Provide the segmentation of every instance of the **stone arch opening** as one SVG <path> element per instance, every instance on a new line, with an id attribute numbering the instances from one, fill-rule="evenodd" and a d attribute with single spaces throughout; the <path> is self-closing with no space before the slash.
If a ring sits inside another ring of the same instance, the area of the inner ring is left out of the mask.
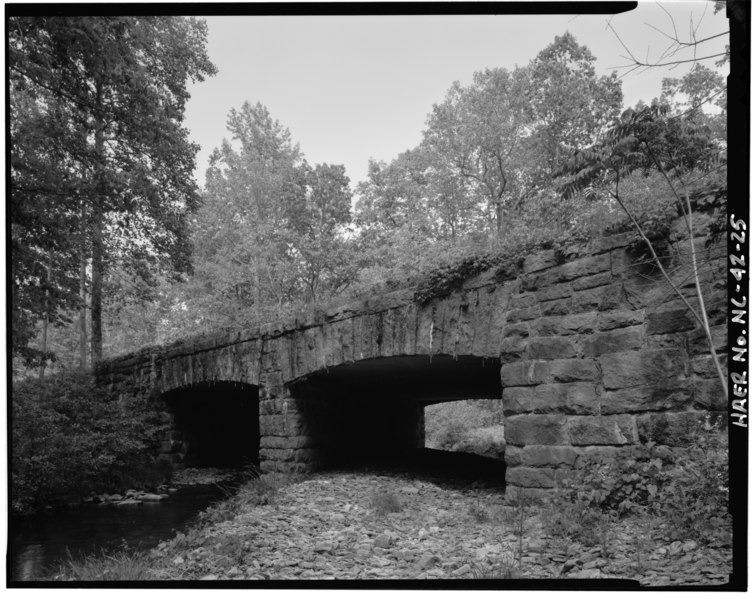
<path id="1" fill-rule="evenodd" d="M 425 448 L 424 410 L 426 405 L 468 399 L 502 400 L 499 360 L 470 356 L 434 355 L 430 356 L 401 356 L 371 359 L 339 366 L 318 372 L 288 386 L 291 394 L 296 399 L 312 444 L 319 451 L 321 466 L 356 466 L 364 464 L 402 464 L 408 467 L 440 466 L 443 460 L 468 468 L 470 464 L 458 455 Z M 504 479 L 504 455 L 487 464 L 502 483 Z M 481 456 L 477 462 L 486 461 Z"/>
<path id="2" fill-rule="evenodd" d="M 161 396 L 171 416 L 172 426 L 167 443 L 163 443 L 163 453 L 168 453 L 172 462 L 177 465 L 197 467 L 238 467 L 250 465 L 258 466 L 260 438 L 259 417 L 259 396 L 258 387 L 250 384 L 223 381 L 204 383 L 168 391 Z"/>

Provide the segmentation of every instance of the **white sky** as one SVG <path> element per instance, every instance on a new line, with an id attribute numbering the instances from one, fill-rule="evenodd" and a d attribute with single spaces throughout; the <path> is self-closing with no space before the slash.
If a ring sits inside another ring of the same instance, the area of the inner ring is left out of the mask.
<path id="1" fill-rule="evenodd" d="M 275 119 L 288 129 L 311 165 L 323 162 L 345 165 L 353 187 L 366 176 L 369 157 L 387 161 L 418 144 L 432 103 L 440 103 L 454 80 L 468 85 L 474 72 L 489 67 L 512 68 L 525 65 L 558 36 L 568 30 L 595 55 L 598 74 L 607 74 L 615 67 L 627 64 L 620 42 L 606 26 L 608 15 L 555 15 L 417 16 L 308 16 L 232 16 L 207 18 L 209 32 L 208 52 L 219 74 L 191 87 L 185 124 L 201 148 L 197 161 L 196 179 L 202 186 L 209 154 L 228 135 L 225 125 L 228 112 L 246 102 L 264 104 Z M 656 2 L 642 1 L 636 11 L 613 16 L 610 22 L 636 57 L 656 59 L 670 42 L 648 25 L 672 32 L 672 21 Z M 688 39 L 690 21 L 700 25 L 696 35 L 699 39 L 728 30 L 724 10 L 714 16 L 712 3 L 700 0 L 665 1 L 661 5 L 673 15 L 680 38 Z M 625 107 L 660 95 L 662 77 L 681 77 L 691 66 L 685 63 L 672 71 L 664 69 L 630 73 L 622 79 Z M 723 50 L 728 36 L 701 45 L 700 55 L 714 54 Z"/>

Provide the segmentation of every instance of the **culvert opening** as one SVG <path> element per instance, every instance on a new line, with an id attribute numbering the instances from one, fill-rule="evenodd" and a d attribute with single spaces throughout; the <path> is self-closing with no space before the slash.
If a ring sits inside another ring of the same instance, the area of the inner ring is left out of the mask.
<path id="1" fill-rule="evenodd" d="M 321 466 L 328 468 L 384 468 L 457 479 L 481 480 L 505 484 L 504 455 L 485 456 L 463 451 L 447 451 L 425 445 L 425 405 L 470 399 L 500 401 L 502 394 L 498 360 L 467 356 L 401 356 L 375 359 L 348 364 L 322 371 L 291 385 L 291 392 L 299 400 L 313 445 L 321 451 Z"/>
<path id="2" fill-rule="evenodd" d="M 258 466 L 260 441 L 258 388 L 252 385 L 228 382 L 215 382 L 174 390 L 163 395 L 163 399 L 174 418 L 169 450 L 173 454 L 175 462 L 185 466 L 233 468 L 251 465 Z"/>

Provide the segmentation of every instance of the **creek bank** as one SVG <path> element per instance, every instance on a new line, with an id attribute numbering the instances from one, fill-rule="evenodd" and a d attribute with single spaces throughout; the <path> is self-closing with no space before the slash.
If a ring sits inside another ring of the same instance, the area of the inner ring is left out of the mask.
<path id="1" fill-rule="evenodd" d="M 150 553 L 151 569 L 149 578 L 159 580 L 257 580 L 500 579 L 607 578 L 636 580 L 643 586 L 719 585 L 728 582 L 731 560 L 731 545 L 723 543 L 701 547 L 694 541 L 672 541 L 662 526 L 650 530 L 635 518 L 614 523 L 600 546 L 587 546 L 548 535 L 539 507 L 530 506 L 524 510 L 523 533 L 519 538 L 520 514 L 499 490 L 483 488 L 455 488 L 396 474 L 337 472 L 319 474 L 279 488 L 272 499 L 263 505 L 218 504 L 214 509 L 214 523 L 206 523 L 159 545 Z M 222 520 L 222 510 L 226 508 L 228 519 Z"/>

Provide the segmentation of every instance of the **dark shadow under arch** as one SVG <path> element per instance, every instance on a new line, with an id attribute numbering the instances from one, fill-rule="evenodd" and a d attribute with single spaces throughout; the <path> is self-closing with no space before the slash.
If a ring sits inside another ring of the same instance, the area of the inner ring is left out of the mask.
<path id="1" fill-rule="evenodd" d="M 400 356 L 365 360 L 323 370 L 289 385 L 290 393 L 298 400 L 314 445 L 322 451 L 324 467 L 350 467 L 373 464 L 405 466 L 409 469 L 431 467 L 442 473 L 446 465 L 478 474 L 483 471 L 504 483 L 504 461 L 424 449 L 424 408 L 426 404 L 467 399 L 501 399 L 500 361 L 482 357 L 437 355 L 430 356 Z M 469 466 L 483 463 L 480 470 Z"/>
<path id="2" fill-rule="evenodd" d="M 174 428 L 172 436 L 180 441 L 179 451 L 182 465 L 201 467 L 238 467 L 251 464 L 259 466 L 259 401 L 258 387 L 248 384 L 225 381 L 205 383 L 173 390 L 163 394 L 162 398 L 173 416 Z"/>

